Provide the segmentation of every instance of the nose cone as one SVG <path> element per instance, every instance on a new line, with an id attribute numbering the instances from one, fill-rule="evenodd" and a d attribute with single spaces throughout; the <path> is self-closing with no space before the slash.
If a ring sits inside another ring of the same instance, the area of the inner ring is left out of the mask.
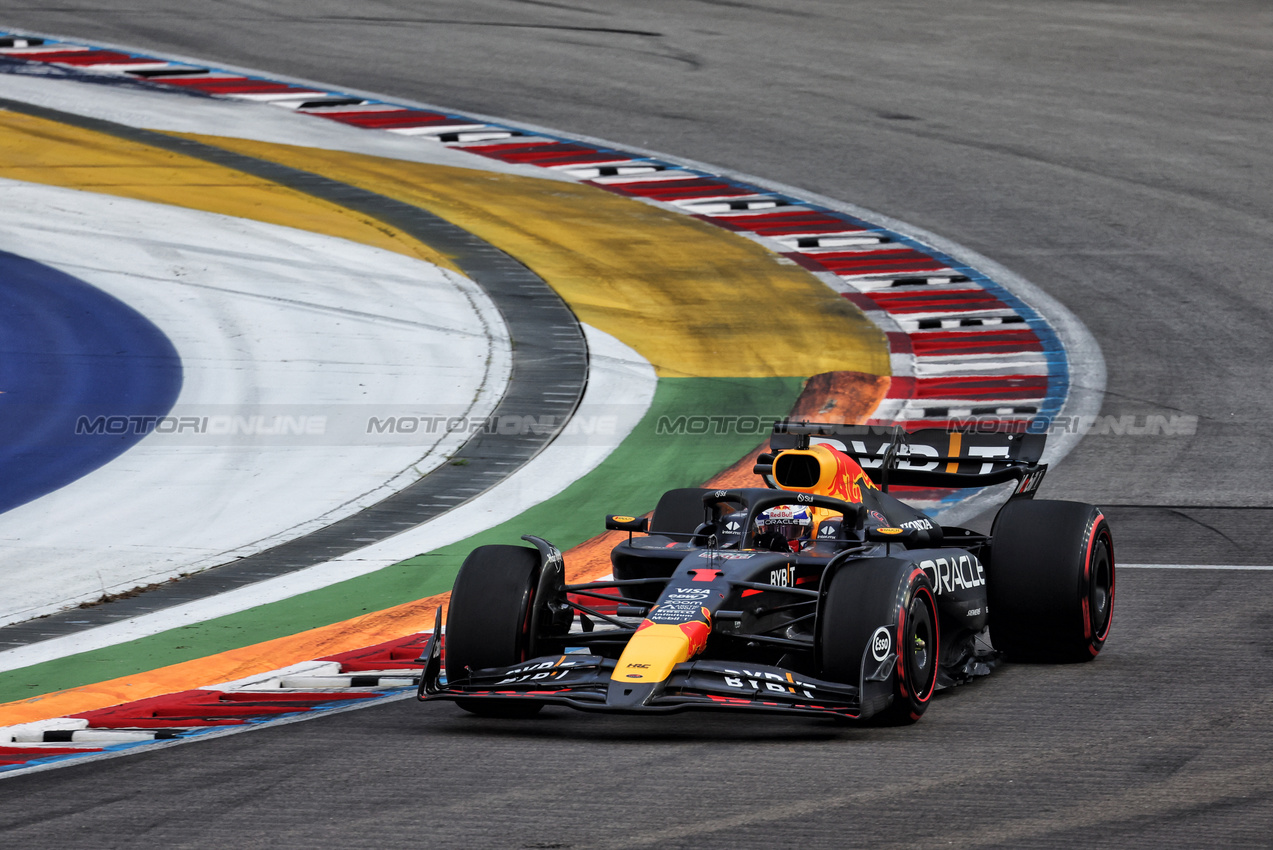
<path id="1" fill-rule="evenodd" d="M 706 634 L 696 646 L 685 626 L 701 626 L 702 630 L 711 631 L 705 623 L 696 622 L 685 624 L 655 624 L 647 619 L 629 641 L 616 665 L 611 677 L 616 682 L 634 683 L 661 682 L 665 680 L 675 665 L 688 659 L 692 653 L 702 649 Z M 697 636 L 701 630 L 695 627 L 692 632 Z"/>
<path id="2" fill-rule="evenodd" d="M 629 641 L 618 661 L 612 674 L 607 693 L 607 705 L 614 707 L 634 707 L 647 704 L 649 700 L 659 693 L 676 664 L 684 662 L 703 650 L 711 631 L 710 622 L 704 619 L 676 624 L 658 624 L 646 619 Z M 710 616 L 704 608 L 702 614 L 704 618 Z"/>

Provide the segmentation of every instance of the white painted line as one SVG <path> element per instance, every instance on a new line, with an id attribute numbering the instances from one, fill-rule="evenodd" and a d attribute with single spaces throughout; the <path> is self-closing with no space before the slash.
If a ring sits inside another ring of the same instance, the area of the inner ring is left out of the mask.
<path id="1" fill-rule="evenodd" d="M 340 663 L 332 661 L 310 660 L 289 665 L 281 668 L 234 680 L 200 686 L 200 690 L 219 691 L 260 691 L 281 689 L 280 680 L 288 676 L 313 675 L 337 675 L 340 670 Z"/>
<path id="2" fill-rule="evenodd" d="M 73 732 L 87 730 L 90 722 L 85 719 L 59 717 L 3 727 L 0 727 L 0 745 L 23 742 L 27 740 L 42 740 L 44 732 L 51 731 Z"/>
<path id="3" fill-rule="evenodd" d="M 1014 355 L 995 354 L 991 355 L 952 357 L 946 356 L 914 358 L 914 376 L 921 377 L 1004 374 L 1019 375 L 1048 375 L 1047 362 L 1044 356 L 1030 352 Z"/>
<path id="4" fill-rule="evenodd" d="M 677 180 L 700 179 L 702 175 L 692 172 L 678 169 L 644 173 L 635 175 L 614 175 L 599 177 L 590 181 L 600 185 L 637 183 L 649 184 Z M 597 144 L 602 147 L 617 147 L 609 143 Z"/>
<path id="5" fill-rule="evenodd" d="M 1133 564 L 1117 563 L 1117 569 L 1162 569 L 1185 570 L 1213 570 L 1236 571 L 1273 571 L 1273 565 L 1227 565 L 1205 564 Z"/>

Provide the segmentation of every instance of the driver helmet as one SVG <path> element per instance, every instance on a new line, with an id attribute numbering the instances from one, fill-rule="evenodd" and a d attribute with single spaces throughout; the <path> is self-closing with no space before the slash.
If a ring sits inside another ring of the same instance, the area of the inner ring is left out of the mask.
<path id="1" fill-rule="evenodd" d="M 813 517 L 810 509 L 803 505 L 780 505 L 761 512 L 757 519 L 756 526 L 757 539 L 764 538 L 771 540 L 775 537 L 782 537 L 793 551 L 799 551 L 800 546 L 810 538 L 813 525 Z"/>

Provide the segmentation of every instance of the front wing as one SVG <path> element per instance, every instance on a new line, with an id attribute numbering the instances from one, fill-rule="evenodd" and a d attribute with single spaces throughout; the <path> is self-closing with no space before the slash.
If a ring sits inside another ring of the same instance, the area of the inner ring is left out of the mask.
<path id="1" fill-rule="evenodd" d="M 696 660 L 675 665 L 670 675 L 640 702 L 622 698 L 623 684 L 611 678 L 617 661 L 592 654 L 567 654 L 533 659 L 511 666 L 470 671 L 467 678 L 448 681 L 442 675 L 440 638 L 435 633 L 420 660 L 426 663 L 418 691 L 420 700 L 534 700 L 589 711 L 621 713 L 670 713 L 691 710 L 745 710 L 775 713 L 802 713 L 862 720 L 888 705 L 892 691 L 886 682 L 863 682 L 868 692 L 864 702 L 860 687 L 819 680 L 781 668 L 711 660 Z"/>

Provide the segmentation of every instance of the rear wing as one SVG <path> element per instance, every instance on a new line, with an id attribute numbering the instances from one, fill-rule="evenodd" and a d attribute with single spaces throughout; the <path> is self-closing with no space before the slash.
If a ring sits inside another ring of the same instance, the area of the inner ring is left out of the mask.
<path id="1" fill-rule="evenodd" d="M 807 449 L 811 444 L 824 443 L 854 458 L 872 480 L 885 492 L 890 484 L 938 488 L 977 488 L 1014 480 L 1018 483 L 1013 496 L 1032 496 L 1046 473 L 1047 465 L 1040 463 L 1047 434 L 929 429 L 907 432 L 899 427 L 844 425 L 781 421 L 774 424 L 770 445 L 775 454 L 790 449 Z M 773 455 L 762 455 L 756 467 L 757 473 L 771 477 Z"/>

